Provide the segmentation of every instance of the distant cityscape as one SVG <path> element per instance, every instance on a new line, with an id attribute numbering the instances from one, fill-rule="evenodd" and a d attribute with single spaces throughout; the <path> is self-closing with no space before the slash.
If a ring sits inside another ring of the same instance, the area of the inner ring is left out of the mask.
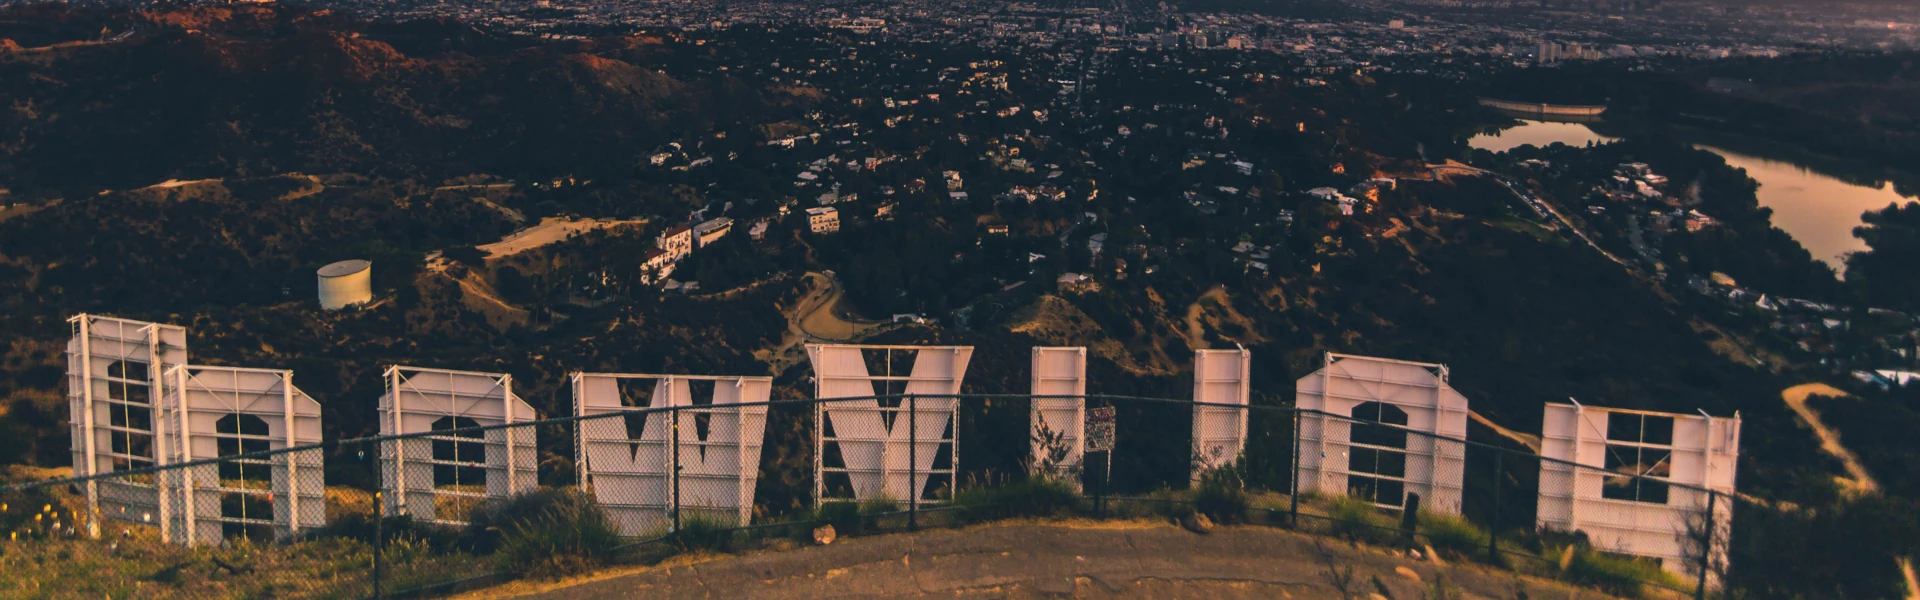
<path id="1" fill-rule="evenodd" d="M 1594 2 L 1575 7 L 1556 2 L 1416 0 L 1291 5 L 1295 14 L 1261 14 L 1257 3 L 1240 12 L 1228 1 L 1185 7 L 1162 2 L 1035 2 L 895 0 L 880 2 L 803 2 L 708 0 L 541 0 L 531 3 L 491 1 L 456 2 L 320 0 L 306 4 L 381 19 L 458 19 L 477 26 L 546 39 L 578 39 L 638 29 L 674 29 L 692 33 L 747 26 L 828 28 L 898 40 L 1044 48 L 1065 43 L 1092 43 L 1111 48 L 1179 48 L 1283 51 L 1306 57 L 1311 65 L 1386 68 L 1441 68 L 1487 62 L 1523 65 L 1566 61 L 1675 56 L 1718 58 L 1829 50 L 1895 50 L 1916 47 L 1920 29 L 1920 6 L 1821 3 L 1818 9 L 1788 6 L 1750 6 L 1743 3 Z M 1406 62 L 1417 56 L 1439 65 Z"/>

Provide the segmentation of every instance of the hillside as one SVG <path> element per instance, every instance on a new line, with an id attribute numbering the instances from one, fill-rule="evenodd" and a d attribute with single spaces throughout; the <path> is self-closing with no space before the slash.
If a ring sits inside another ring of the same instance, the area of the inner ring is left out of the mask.
<path id="1" fill-rule="evenodd" d="M 772 100 L 725 78 L 688 84 L 628 60 L 648 60 L 649 38 L 625 38 L 534 46 L 449 23 L 371 24 L 336 15 L 272 6 L 171 8 L 107 16 L 80 9 L 14 5 L 0 11 L 1 35 L 24 45 L 53 42 L 79 23 L 133 32 L 127 39 L 61 48 L 55 58 L 33 51 L 0 53 L 0 81 L 8 81 L 0 129 L 16 132 L 0 141 L 0 176 L 17 195 L 58 197 L 149 185 L 170 179 L 351 171 L 394 178 L 439 178 L 477 172 L 550 176 L 626 168 L 633 158 L 608 148 L 649 147 L 744 112 L 770 113 L 792 96 Z M 745 93 L 725 103 L 705 102 L 710 85 Z"/>

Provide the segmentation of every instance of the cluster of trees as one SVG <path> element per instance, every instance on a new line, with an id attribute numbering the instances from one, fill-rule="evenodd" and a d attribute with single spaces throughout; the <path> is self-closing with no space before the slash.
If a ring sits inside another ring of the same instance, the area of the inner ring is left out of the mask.
<path id="1" fill-rule="evenodd" d="M 1845 261 L 1847 279 L 1858 291 L 1861 298 L 1870 306 L 1920 313 L 1920 271 L 1914 267 L 1920 263 L 1920 203 L 1910 202 L 1904 205 L 1890 205 L 1882 210 L 1863 214 L 1863 225 L 1855 229 L 1854 234 L 1866 243 L 1868 250 L 1849 255 Z"/>

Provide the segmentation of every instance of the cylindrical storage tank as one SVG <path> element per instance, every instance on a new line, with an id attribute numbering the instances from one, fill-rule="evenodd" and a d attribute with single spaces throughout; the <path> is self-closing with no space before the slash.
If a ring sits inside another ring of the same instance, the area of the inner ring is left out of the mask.
<path id="1" fill-rule="evenodd" d="M 372 301 L 371 284 L 371 262 L 364 260 L 347 260 L 326 265 L 317 271 L 318 278 L 319 300 L 322 308 L 326 310 L 340 310 L 352 305 L 366 303 Z"/>

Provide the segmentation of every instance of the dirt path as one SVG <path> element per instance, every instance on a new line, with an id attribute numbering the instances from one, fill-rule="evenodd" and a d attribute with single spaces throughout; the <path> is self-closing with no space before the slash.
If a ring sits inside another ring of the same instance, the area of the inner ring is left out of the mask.
<path id="1" fill-rule="evenodd" d="M 224 179 L 177 180 L 179 179 L 170 179 L 166 181 L 139 189 L 146 190 L 170 189 L 208 183 L 223 183 Z"/>
<path id="2" fill-rule="evenodd" d="M 800 325 L 800 320 L 826 291 L 827 283 L 823 274 L 808 272 L 802 278 L 808 286 L 808 292 L 794 303 L 785 313 L 786 321 L 786 328 L 778 345 L 760 350 L 755 353 L 756 358 L 768 364 L 771 374 L 781 374 L 804 357 L 801 347 L 807 340 L 807 335 Z"/>
<path id="3" fill-rule="evenodd" d="M 835 310 L 844 297 L 844 290 L 836 281 L 822 274 L 809 273 L 809 277 L 817 276 L 825 282 L 820 292 L 802 303 L 801 308 L 797 313 L 799 317 L 798 325 L 802 333 L 813 339 L 832 342 L 845 342 L 856 341 L 883 324 L 859 322 L 845 318 Z"/>
<path id="4" fill-rule="evenodd" d="M 831 309 L 840 301 L 842 290 L 832 279 L 820 272 L 808 272 L 803 276 L 810 290 L 786 312 L 787 327 L 778 346 L 757 351 L 755 356 L 768 364 L 772 373 L 781 373 L 806 357 L 802 345 L 813 341 L 853 341 L 881 325 L 861 324 L 843 320 Z"/>
<path id="5" fill-rule="evenodd" d="M 1782 398 L 1801 419 L 1808 424 L 1820 441 L 1823 450 L 1841 461 L 1849 477 L 1837 478 L 1843 489 L 1855 493 L 1870 493 L 1878 490 L 1879 486 L 1853 453 L 1841 444 L 1839 434 L 1824 424 L 1817 413 L 1806 403 L 1810 396 L 1823 396 L 1846 399 L 1849 395 L 1845 392 L 1823 383 L 1810 383 L 1790 387 L 1782 392 Z"/>
<path id="6" fill-rule="evenodd" d="M 648 220 L 575 220 L 559 217 L 547 217 L 535 226 L 510 234 L 500 241 L 478 247 L 489 260 L 502 258 L 569 239 L 579 234 L 601 229 L 644 224 Z"/>
<path id="7" fill-rule="evenodd" d="M 45 206 L 22 204 L 18 204 L 11 208 L 0 208 L 0 221 L 4 221 L 12 218 L 24 216 L 43 209 Z"/>
<path id="8" fill-rule="evenodd" d="M 1323 541 L 1316 549 L 1315 538 L 1285 530 L 1253 526 L 1223 527 L 1203 536 L 1160 523 L 1031 522 L 1026 521 L 906 534 L 845 538 L 830 545 L 673 560 L 657 566 L 628 568 L 555 585 L 523 582 L 468 594 L 462 598 L 541 598 L 557 600 L 590 600 L 624 598 L 829 598 L 833 597 L 1054 598 L 1350 598 L 1377 591 L 1398 598 L 1425 598 L 1439 579 L 1458 597 L 1511 598 L 1518 592 L 1533 598 L 1604 598 L 1601 593 L 1469 565 L 1445 565 L 1403 558 L 1369 547 Z M 1330 566 L 1353 571 L 1344 584 L 1330 574 Z"/>
<path id="9" fill-rule="evenodd" d="M 1907 592 L 1906 598 L 1909 600 L 1920 600 L 1920 575 L 1917 575 L 1911 558 L 1902 557 L 1899 561 L 1900 567 L 1903 573 L 1906 584 Z"/>

